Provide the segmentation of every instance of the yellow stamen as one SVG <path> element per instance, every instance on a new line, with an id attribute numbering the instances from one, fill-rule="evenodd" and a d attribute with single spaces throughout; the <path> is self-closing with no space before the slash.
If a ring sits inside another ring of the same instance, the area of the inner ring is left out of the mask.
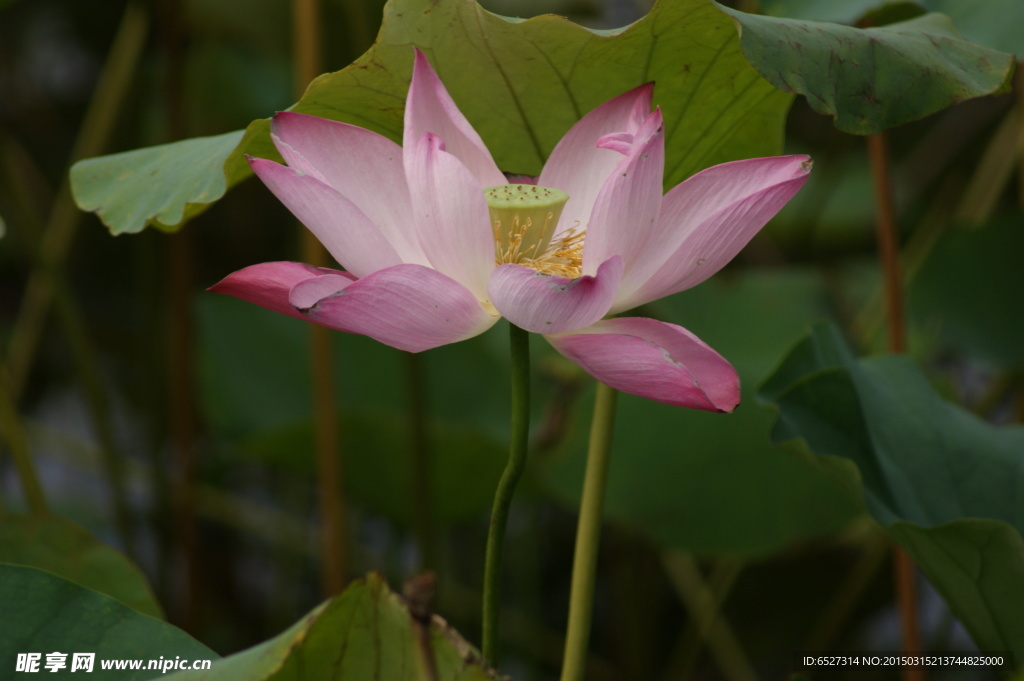
<path id="1" fill-rule="evenodd" d="M 585 231 L 574 226 L 564 231 L 558 239 L 553 238 L 564 206 L 569 196 L 560 190 L 533 185 L 512 184 L 492 187 L 485 190 L 494 233 L 497 264 L 515 263 L 528 267 L 540 273 L 575 278 L 580 276 L 582 269 L 582 253 Z"/>
<path id="2" fill-rule="evenodd" d="M 582 255 L 585 231 L 577 231 L 575 227 L 569 229 L 558 239 L 552 242 L 539 258 L 525 258 L 518 263 L 531 268 L 543 274 L 552 274 L 568 278 L 578 278 L 582 272 Z"/>

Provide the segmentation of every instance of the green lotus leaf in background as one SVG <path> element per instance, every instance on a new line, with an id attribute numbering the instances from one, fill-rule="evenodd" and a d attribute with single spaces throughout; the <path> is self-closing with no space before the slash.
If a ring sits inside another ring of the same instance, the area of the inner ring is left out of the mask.
<path id="1" fill-rule="evenodd" d="M 1024 54 L 1024 32 L 1020 29 L 1024 22 L 1024 4 L 1017 0 L 986 0 L 982 2 L 965 2 L 961 0 L 920 0 L 916 2 L 898 1 L 880 5 L 879 0 L 845 0 L 841 2 L 823 2 L 819 0 L 764 0 L 761 4 L 764 13 L 775 17 L 854 24 L 872 11 L 899 6 L 917 6 L 921 12 L 929 11 L 947 15 L 966 39 L 993 49 L 1020 55 Z"/>
<path id="2" fill-rule="evenodd" d="M 412 65 L 412 45 L 423 49 L 460 107 L 487 143 L 501 168 L 510 172 L 536 174 L 560 137 L 586 112 L 618 94 L 649 81 L 656 82 L 655 102 L 663 109 L 666 128 L 666 185 L 671 186 L 704 167 L 733 159 L 777 154 L 781 149 L 784 119 L 792 98 L 771 88 L 744 59 L 731 21 L 706 0 L 661 0 L 644 18 L 623 29 L 608 31 L 587 30 L 561 17 L 546 15 L 524 21 L 502 18 L 464 0 L 439 0 L 426 11 L 415 0 L 390 0 L 376 44 L 350 67 L 316 78 L 293 110 L 349 122 L 400 140 L 404 102 Z M 250 173 L 242 154 L 270 155 L 267 119 L 255 120 L 246 130 L 81 161 L 72 168 L 72 188 L 79 207 L 97 212 L 113 233 L 138 232 L 148 224 L 178 226 Z"/>
<path id="3" fill-rule="evenodd" d="M 8 514 L 0 517 L 0 563 L 18 564 L 44 569 L 83 586 L 116 599 L 144 614 L 162 619 L 163 613 L 142 573 L 122 554 L 100 541 L 85 529 L 60 516 L 25 516 Z"/>
<path id="4" fill-rule="evenodd" d="M 879 6 L 879 0 L 845 0 L 841 2 L 821 2 L 821 0 L 763 0 L 760 4 L 763 13 L 771 16 L 795 19 L 853 24 L 863 15 Z"/>
<path id="5" fill-rule="evenodd" d="M 814 111 L 834 117 L 836 128 L 851 134 L 872 134 L 925 117 L 967 99 L 999 93 L 1008 89 L 1014 65 L 1013 56 L 968 42 L 959 34 L 949 18 L 939 14 L 931 14 L 877 28 L 860 29 L 831 23 L 783 19 L 749 14 L 722 7 L 739 25 L 743 52 L 761 75 L 782 91 L 803 94 Z"/>
<path id="6" fill-rule="evenodd" d="M 210 670 L 184 671 L 167 676 L 168 681 L 299 681 L 338 681 L 380 679 L 390 681 L 420 681 L 425 678 L 440 681 L 488 681 L 499 677 L 482 666 L 477 652 L 441 618 L 433 616 L 426 625 L 413 618 L 406 603 L 388 589 L 381 576 L 372 574 L 352 584 L 340 595 L 323 604 L 281 635 L 243 652 L 216 661 Z M 434 675 L 429 675 L 424 666 L 431 657 L 435 666 Z"/>
<path id="7" fill-rule="evenodd" d="M 943 13 L 951 18 L 960 32 L 968 39 L 996 50 L 1015 53 L 1019 59 L 1024 57 L 1024 30 L 1020 30 L 1024 22 L 1024 4 L 1016 0 L 989 0 L 977 3 L 970 3 L 959 0 L 923 0 L 922 4 L 930 11 Z"/>
<path id="8" fill-rule="evenodd" d="M 214 660 L 218 655 L 179 629 L 165 622 L 135 611 L 119 601 L 37 568 L 20 565 L 0 564 L 0 621 L 3 631 L 0 641 L 0 662 L 3 666 L 5 678 L 32 678 L 36 676 L 52 679 L 94 678 L 115 681 L 119 679 L 138 681 L 164 676 L 161 670 L 101 670 L 101 661 L 129 659 L 146 660 Z M 18 653 L 42 653 L 41 667 L 46 661 L 46 653 L 67 653 L 67 667 L 56 673 L 44 669 L 38 674 L 25 673 L 12 675 Z M 95 653 L 94 671 L 90 674 L 82 671 L 71 672 L 71 653 Z"/>
<path id="9" fill-rule="evenodd" d="M 229 180 L 236 182 L 248 172 L 236 163 L 225 163 L 243 138 L 242 130 L 213 137 L 198 138 L 91 159 L 75 164 L 71 170 L 71 182 L 77 203 L 82 210 L 94 212 L 116 233 L 140 231 L 145 224 L 167 229 L 197 215 L 226 192 Z"/>
<path id="10" fill-rule="evenodd" d="M 772 437 L 779 442 L 801 437 L 816 454 L 852 460 L 860 469 L 867 508 L 893 539 L 905 549 L 947 601 L 981 649 L 988 651 L 1013 651 L 1019 660 L 1024 652 L 1024 543 L 1024 509 L 1019 502 L 1024 483 L 1024 427 L 996 427 L 941 399 L 909 358 L 888 356 L 856 360 L 834 327 L 821 325 L 794 348 L 763 387 L 759 396 L 777 406 L 779 417 Z"/>
<path id="11" fill-rule="evenodd" d="M 1024 289 L 1024 269 L 1019 266 L 1020 254 L 1024 252 L 1024 230 L 1018 216 L 991 223 L 975 229 L 954 229 L 941 236 L 911 283 L 908 299 L 915 319 L 929 335 L 938 339 L 943 350 L 968 354 L 990 365 L 1017 368 L 1024 366 L 1024 314 L 1020 314 L 1021 293 Z"/>

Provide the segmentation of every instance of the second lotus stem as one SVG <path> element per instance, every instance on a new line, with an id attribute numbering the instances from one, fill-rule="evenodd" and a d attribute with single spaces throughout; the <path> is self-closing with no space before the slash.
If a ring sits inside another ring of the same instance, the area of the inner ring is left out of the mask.
<path id="1" fill-rule="evenodd" d="M 599 382 L 596 394 L 577 533 L 572 573 L 568 625 L 561 681 L 580 681 L 584 680 L 591 626 L 604 498 L 610 457 L 617 391 Z"/>

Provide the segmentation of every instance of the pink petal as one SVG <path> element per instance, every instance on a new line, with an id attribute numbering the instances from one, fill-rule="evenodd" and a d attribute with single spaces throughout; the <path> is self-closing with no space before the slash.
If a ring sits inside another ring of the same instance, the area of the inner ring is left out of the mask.
<path id="1" fill-rule="evenodd" d="M 408 178 L 414 213 L 414 222 L 420 244 L 433 267 L 454 279 L 474 293 L 482 301 L 487 299 L 487 282 L 495 266 L 495 244 L 488 210 L 482 187 L 457 157 L 446 152 L 442 140 L 431 133 L 425 133 L 413 149 L 406 148 Z"/>
<path id="2" fill-rule="evenodd" d="M 711 411 L 730 412 L 740 403 L 740 389 L 738 376 L 730 364 L 716 352 L 683 327 L 644 318 L 615 318 L 602 321 L 578 332 L 546 336 L 547 340 L 562 354 L 577 364 L 598 380 L 617 390 L 672 405 Z"/>
<path id="3" fill-rule="evenodd" d="M 229 275 L 207 290 L 233 296 L 271 310 L 297 318 L 306 318 L 289 302 L 289 292 L 300 282 L 319 279 L 329 274 L 351 281 L 352 277 L 346 273 L 324 269 L 297 262 L 271 262 L 250 266 Z"/>
<path id="4" fill-rule="evenodd" d="M 474 295 L 454 280 L 430 268 L 410 264 L 384 269 L 350 283 L 333 292 L 319 282 L 301 281 L 291 292 L 291 300 L 307 303 L 318 294 L 326 290 L 329 294 L 310 305 L 303 315 L 310 321 L 345 332 L 366 335 L 390 346 L 411 352 L 418 352 L 476 336 L 492 326 L 498 317 L 487 313 Z M 339 279 L 329 284 L 344 284 Z"/>
<path id="5" fill-rule="evenodd" d="M 810 157 L 803 155 L 741 160 L 723 164 L 701 171 L 674 188 L 665 196 L 650 247 L 633 265 L 633 277 L 623 284 L 613 310 L 617 312 L 693 287 L 718 271 L 731 260 L 770 219 L 790 200 L 806 181 L 811 167 Z"/>
<path id="6" fill-rule="evenodd" d="M 625 269 L 623 285 L 628 287 L 637 275 L 633 263 L 648 249 L 661 247 L 654 241 L 656 224 L 661 206 L 664 163 L 664 134 L 660 110 L 656 110 L 647 117 L 635 134 L 626 154 L 602 187 L 594 205 L 587 231 L 583 257 L 583 272 L 590 273 L 602 262 L 613 255 L 619 255 L 624 259 Z M 603 138 L 599 143 L 617 148 L 625 144 L 621 136 L 614 135 Z M 645 281 L 647 273 L 639 272 Z"/>
<path id="7" fill-rule="evenodd" d="M 654 84 L 648 83 L 627 92 L 596 107 L 576 123 L 557 144 L 536 183 L 542 186 L 558 188 L 570 195 L 562 214 L 560 228 L 586 229 L 595 199 L 605 182 L 622 159 L 620 155 L 610 150 L 597 147 L 598 139 L 616 133 L 634 134 L 650 111 Z"/>
<path id="8" fill-rule="evenodd" d="M 409 195 L 404 172 L 402 149 L 394 142 L 374 132 L 341 122 L 293 112 L 280 112 L 273 119 L 273 138 L 276 146 L 291 168 L 321 180 L 360 209 L 392 244 L 404 262 L 427 263 L 415 239 Z"/>
<path id="9" fill-rule="evenodd" d="M 316 178 L 269 160 L 249 157 L 249 162 L 255 172 L 275 195 L 316 237 L 343 267 L 358 277 L 402 262 L 396 251 L 365 214 L 350 201 Z"/>
<path id="10" fill-rule="evenodd" d="M 457 107 L 423 53 L 417 49 L 405 113 L 403 146 L 407 152 L 419 142 L 424 133 L 431 133 L 443 139 L 449 153 L 455 155 L 475 177 L 478 184 L 483 188 L 506 184 L 505 176 L 501 173 L 480 137 Z"/>
<path id="11" fill-rule="evenodd" d="M 574 279 L 540 273 L 520 265 L 508 264 L 499 266 L 492 275 L 489 290 L 492 302 L 500 313 L 513 324 L 529 331 L 540 333 L 558 333 L 588 326 L 606 314 L 620 282 L 623 268 L 622 259 L 616 256 L 603 263 L 595 276 L 585 276 Z"/>

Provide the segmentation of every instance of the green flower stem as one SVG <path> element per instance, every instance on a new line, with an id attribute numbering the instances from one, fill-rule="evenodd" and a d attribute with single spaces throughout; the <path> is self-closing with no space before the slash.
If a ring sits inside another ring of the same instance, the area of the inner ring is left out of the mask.
<path id="1" fill-rule="evenodd" d="M 510 324 L 510 344 L 512 383 L 512 397 L 510 451 L 508 462 L 500 480 L 495 494 L 486 548 L 483 596 L 483 638 L 482 655 L 485 664 L 494 667 L 498 627 L 499 599 L 499 586 L 502 554 L 510 506 L 515 488 L 525 468 L 527 456 L 530 404 L 529 339 L 527 331 Z"/>
<path id="2" fill-rule="evenodd" d="M 561 681 L 580 681 L 584 680 L 592 616 L 602 512 L 611 447 L 617 391 L 599 382 L 595 401 L 575 549 L 570 597 L 568 627 Z"/>

